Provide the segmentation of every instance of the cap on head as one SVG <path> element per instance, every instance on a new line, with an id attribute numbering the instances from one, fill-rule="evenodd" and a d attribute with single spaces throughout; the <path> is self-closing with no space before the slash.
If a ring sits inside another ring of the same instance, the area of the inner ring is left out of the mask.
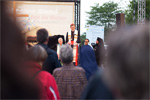
<path id="1" fill-rule="evenodd" d="M 72 23 L 70 26 L 71 28 L 71 26 L 75 26 L 76 25 Z"/>

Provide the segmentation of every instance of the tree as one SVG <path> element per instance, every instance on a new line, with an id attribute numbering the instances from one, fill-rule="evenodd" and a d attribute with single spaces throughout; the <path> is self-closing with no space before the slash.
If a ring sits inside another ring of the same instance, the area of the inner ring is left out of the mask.
<path id="1" fill-rule="evenodd" d="M 89 19 L 87 21 L 87 25 L 95 25 L 104 26 L 104 39 L 105 37 L 104 41 L 105 40 L 107 35 L 108 31 L 112 31 L 110 30 L 114 27 L 116 20 L 116 14 L 119 13 L 123 13 L 123 11 L 121 10 L 119 10 L 118 4 L 111 1 L 112 2 L 107 2 L 105 3 L 101 6 L 100 7 L 98 3 L 93 6 L 91 6 L 91 10 L 89 12 L 85 12 L 89 15 Z"/>
<path id="2" fill-rule="evenodd" d="M 128 9 L 126 10 L 125 11 L 125 19 L 127 24 L 133 24 L 134 23 L 133 19 L 133 15 L 134 7 L 135 7 L 135 23 L 137 23 L 138 19 L 138 4 L 137 0 L 135 0 L 135 6 L 134 5 L 134 0 L 130 1 L 130 4 L 128 5 Z M 150 0 L 146 0 L 146 16 L 145 16 L 147 21 L 150 21 Z"/>
<path id="3" fill-rule="evenodd" d="M 86 32 L 84 32 L 80 37 L 81 42 L 81 46 L 84 45 L 84 41 L 86 38 Z"/>
<path id="4" fill-rule="evenodd" d="M 118 5 L 117 3 L 111 2 L 107 2 L 105 3 L 101 6 L 100 7 L 98 3 L 93 6 L 91 6 L 91 11 L 87 12 L 85 12 L 89 15 L 89 19 L 87 20 L 87 24 L 90 25 L 96 25 L 105 26 L 106 30 L 107 28 L 111 28 L 111 26 L 115 23 L 116 19 L 115 20 L 116 16 L 115 18 L 116 15 L 114 14 L 118 13 L 122 13 L 124 11 L 119 10 Z"/>

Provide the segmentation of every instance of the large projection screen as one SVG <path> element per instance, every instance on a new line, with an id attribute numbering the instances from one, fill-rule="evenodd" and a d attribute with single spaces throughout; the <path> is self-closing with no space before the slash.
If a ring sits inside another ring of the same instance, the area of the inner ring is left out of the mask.
<path id="1" fill-rule="evenodd" d="M 16 13 L 19 14 L 27 14 L 30 16 L 26 17 L 17 17 L 18 23 L 22 26 L 23 32 L 25 29 L 27 37 L 28 36 L 36 36 L 36 33 L 37 29 L 44 28 L 46 28 L 51 36 L 56 35 L 63 35 L 65 36 L 68 30 L 69 32 L 70 28 L 70 24 L 73 23 L 74 23 L 74 2 L 45 2 L 21 1 L 16 1 Z M 14 3 L 12 2 L 11 2 L 12 4 Z"/>

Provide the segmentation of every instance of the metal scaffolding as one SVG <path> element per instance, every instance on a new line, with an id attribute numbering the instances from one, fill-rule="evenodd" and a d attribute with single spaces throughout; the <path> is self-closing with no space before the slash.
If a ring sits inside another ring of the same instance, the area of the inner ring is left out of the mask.
<path id="1" fill-rule="evenodd" d="M 80 34 L 80 0 L 75 0 L 75 22 L 76 28 L 79 32 Z"/>
<path id="2" fill-rule="evenodd" d="M 144 25 L 145 23 L 145 19 L 146 5 L 146 0 L 138 0 L 138 23 L 136 24 L 140 25 Z"/>

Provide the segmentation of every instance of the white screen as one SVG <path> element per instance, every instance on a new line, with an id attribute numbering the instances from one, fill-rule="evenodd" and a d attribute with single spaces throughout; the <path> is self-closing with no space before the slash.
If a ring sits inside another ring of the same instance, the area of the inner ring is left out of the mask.
<path id="1" fill-rule="evenodd" d="M 20 1 L 16 1 L 16 10 L 17 14 L 27 14 L 30 16 L 28 17 L 17 17 L 17 19 L 21 25 L 22 27 L 23 25 L 22 29 L 24 32 L 25 30 L 27 34 L 25 35 L 30 36 L 36 36 L 36 33 L 37 29 L 44 28 L 48 29 L 49 35 L 64 35 L 65 37 L 66 33 L 70 30 L 70 24 L 73 23 L 74 23 L 74 2 L 36 2 Z"/>

